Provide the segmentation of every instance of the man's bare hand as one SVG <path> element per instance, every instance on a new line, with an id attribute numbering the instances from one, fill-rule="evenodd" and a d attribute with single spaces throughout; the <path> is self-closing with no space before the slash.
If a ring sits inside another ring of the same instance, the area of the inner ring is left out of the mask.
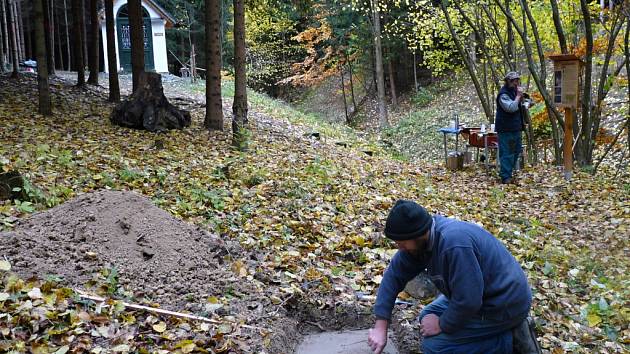
<path id="1" fill-rule="evenodd" d="M 425 337 L 432 336 L 436 335 L 442 332 L 439 323 L 439 317 L 434 314 L 429 314 L 424 316 L 421 322 L 420 327 L 420 331 L 421 335 Z"/>
<path id="2" fill-rule="evenodd" d="M 368 343 L 374 354 L 380 354 L 383 350 L 387 342 L 387 338 L 388 322 L 385 320 L 377 320 L 374 328 L 369 330 Z"/>

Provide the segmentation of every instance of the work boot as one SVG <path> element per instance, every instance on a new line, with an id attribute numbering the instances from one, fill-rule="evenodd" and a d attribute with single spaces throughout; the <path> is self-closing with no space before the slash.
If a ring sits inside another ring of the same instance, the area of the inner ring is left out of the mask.
<path id="1" fill-rule="evenodd" d="M 517 327 L 513 328 L 512 332 L 513 336 L 513 354 L 542 354 L 535 332 L 535 325 L 533 319 L 530 317 L 526 317 Z"/>

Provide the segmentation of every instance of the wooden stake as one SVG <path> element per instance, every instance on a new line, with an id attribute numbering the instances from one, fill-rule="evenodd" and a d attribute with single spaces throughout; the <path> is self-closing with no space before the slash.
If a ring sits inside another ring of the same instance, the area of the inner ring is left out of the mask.
<path id="1" fill-rule="evenodd" d="M 564 176 L 567 181 L 571 179 L 573 170 L 573 113 L 571 107 L 565 107 L 564 138 L 563 150 L 564 154 L 563 158 L 564 162 Z"/>
<path id="2" fill-rule="evenodd" d="M 159 314 L 200 321 L 216 324 L 220 324 L 224 322 L 204 317 L 183 313 L 177 312 L 156 308 L 140 305 L 123 302 L 123 306 L 126 308 L 130 308 Z M 105 302 L 107 299 L 97 296 L 89 295 L 82 291 L 77 289 L 73 290 L 79 294 L 81 298 L 90 300 L 98 302 Z"/>
<path id="3" fill-rule="evenodd" d="M 214 324 L 218 324 L 229 323 L 229 322 L 217 320 L 185 313 L 177 312 L 135 304 L 125 302 L 121 302 L 125 308 L 130 308 L 144 311 L 152 313 L 170 316 L 192 320 L 205 322 Z M 73 289 L 81 298 L 98 302 L 104 302 L 108 299 L 98 296 L 90 295 L 78 289 Z M 242 328 L 257 330 L 264 330 L 261 327 L 243 324 L 237 324 Z"/>

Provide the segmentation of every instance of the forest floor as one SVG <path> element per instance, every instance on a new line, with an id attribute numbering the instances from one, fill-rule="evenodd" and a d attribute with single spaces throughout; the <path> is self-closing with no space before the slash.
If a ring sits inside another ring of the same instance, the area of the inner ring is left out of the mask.
<path id="1" fill-rule="evenodd" d="M 541 165 L 520 171 L 517 185 L 499 185 L 493 172 L 476 165 L 459 172 L 446 171 L 441 164 L 395 160 L 378 144 L 349 129 L 321 122 L 286 105 L 252 92 L 250 96 L 251 150 L 243 154 L 230 148 L 231 83 L 224 84 L 225 131 L 208 133 L 203 127 L 203 85 L 164 84 L 173 102 L 191 110 L 194 124 L 184 130 L 157 134 L 121 128 L 108 123 L 112 105 L 103 101 L 103 89 L 78 89 L 62 78 L 53 82 L 54 117 L 46 118 L 36 113 L 36 84 L 33 76 L 23 76 L 18 82 L 1 76 L 0 85 L 0 172 L 17 170 L 29 180 L 21 200 L 0 202 L 0 271 L 4 285 L 0 293 L 0 350 L 10 352 L 65 353 L 89 348 L 94 352 L 174 352 L 291 353 L 305 334 L 327 330 L 370 327 L 372 302 L 387 261 L 396 250 L 381 234 L 389 207 L 399 198 L 414 199 L 434 212 L 478 223 L 502 240 L 524 267 L 534 291 L 533 314 L 545 352 L 622 353 L 630 346 L 629 273 L 630 184 L 627 171 L 604 165 L 597 177 L 578 171 L 569 183 L 555 167 Z M 409 303 L 396 306 L 394 328 L 402 354 L 417 352 L 415 314 L 430 300 L 401 295 Z M 124 307 L 122 301 L 204 316 L 207 320 L 190 320 Z M 84 299 L 78 291 L 112 298 L 104 304 Z"/>

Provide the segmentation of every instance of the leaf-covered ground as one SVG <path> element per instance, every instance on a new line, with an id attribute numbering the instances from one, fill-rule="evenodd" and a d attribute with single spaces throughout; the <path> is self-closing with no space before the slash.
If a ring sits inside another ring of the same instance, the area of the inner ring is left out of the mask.
<path id="1" fill-rule="evenodd" d="M 374 294 L 393 249 L 381 234 L 387 211 L 399 197 L 417 200 L 431 211 L 480 223 L 503 241 L 524 266 L 534 289 L 534 307 L 543 347 L 553 353 L 572 352 L 627 352 L 630 344 L 630 280 L 629 271 L 630 185 L 627 172 L 603 169 L 597 178 L 578 172 L 570 183 L 563 181 L 561 172 L 550 166 L 529 167 L 520 174 L 518 185 L 497 185 L 495 175 L 478 166 L 452 174 L 439 165 L 400 162 L 348 130 L 320 124 L 313 127 L 309 118 L 285 105 L 252 93 L 250 120 L 255 122 L 250 151 L 243 155 L 230 149 L 229 132 L 207 132 L 202 128 L 203 110 L 194 110 L 192 128 L 158 135 L 111 126 L 108 119 L 111 106 L 98 97 L 69 87 L 60 82 L 54 85 L 54 118 L 45 118 L 37 114 L 34 79 L 27 77 L 15 82 L 2 77 L 0 83 L 0 171 L 18 170 L 28 178 L 27 200 L 0 203 L 0 221 L 7 229 L 33 211 L 49 208 L 81 193 L 104 188 L 133 190 L 148 196 L 158 206 L 187 221 L 204 225 L 210 230 L 264 256 L 257 263 L 241 263 L 233 269 L 245 281 L 254 274 L 267 273 L 270 287 L 277 288 L 279 295 L 270 302 L 281 305 L 292 294 L 299 294 L 302 301 L 320 305 L 332 297 L 340 302 L 354 302 L 357 293 Z M 32 337 L 16 338 L 12 327 L 34 310 L 48 312 L 48 307 L 28 307 L 30 287 L 14 285 L 19 281 L 6 276 L 0 300 L 0 337 L 13 351 L 33 345 L 33 340 L 49 334 L 34 332 Z M 192 331 L 179 342 L 181 353 L 204 346 L 214 352 L 239 351 L 237 333 L 228 341 L 183 342 L 204 329 L 200 324 L 186 325 L 183 331 Z M 160 320 L 143 318 L 147 326 L 132 335 L 161 331 Z M 109 348 L 123 352 L 143 347 L 148 340 L 134 337 L 129 348 Z M 79 334 L 60 351 L 80 345 Z M 75 320 L 52 318 L 46 323 L 71 323 Z M 320 140 L 307 135 L 314 130 L 322 133 Z M 52 306 L 58 302 L 47 300 L 39 303 Z M 123 311 L 111 316 L 134 316 Z"/>

